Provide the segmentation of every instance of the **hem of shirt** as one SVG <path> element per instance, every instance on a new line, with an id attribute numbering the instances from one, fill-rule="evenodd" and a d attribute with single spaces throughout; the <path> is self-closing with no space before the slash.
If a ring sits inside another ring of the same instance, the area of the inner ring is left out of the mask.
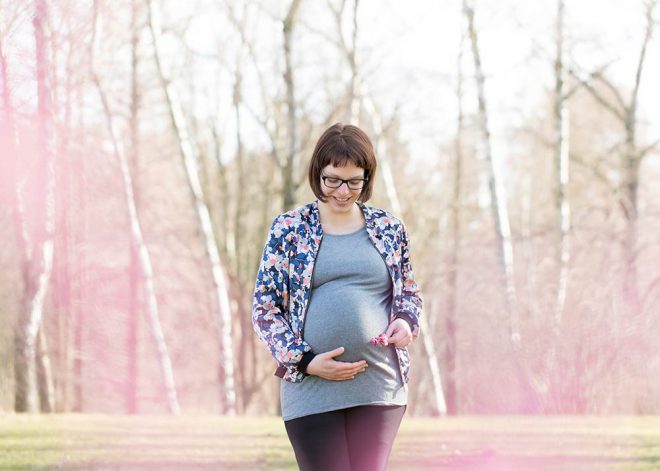
<path id="1" fill-rule="evenodd" d="M 344 405 L 340 407 L 332 407 L 325 410 L 324 409 L 317 411 L 294 416 L 286 418 L 282 417 L 283 421 L 287 421 L 312 415 L 341 410 L 353 407 L 365 405 L 395 406 L 407 406 L 407 400 L 402 404 L 382 401 L 372 402 L 360 402 L 353 404 Z"/>

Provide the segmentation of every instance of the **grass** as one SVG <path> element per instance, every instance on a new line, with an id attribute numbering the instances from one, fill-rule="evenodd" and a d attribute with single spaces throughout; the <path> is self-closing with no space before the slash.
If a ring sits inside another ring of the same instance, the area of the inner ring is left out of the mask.
<path id="1" fill-rule="evenodd" d="M 44 415 L 0 415 L 0 471 L 17 470 L 181 471 L 242 470 L 296 470 L 295 460 L 281 419 L 277 417 L 160 416 Z M 390 459 L 390 470 L 439 470 L 532 471 L 569 470 L 609 471 L 660 470 L 660 417 L 562 417 L 482 416 L 430 419 L 419 419 L 405 416 Z"/>

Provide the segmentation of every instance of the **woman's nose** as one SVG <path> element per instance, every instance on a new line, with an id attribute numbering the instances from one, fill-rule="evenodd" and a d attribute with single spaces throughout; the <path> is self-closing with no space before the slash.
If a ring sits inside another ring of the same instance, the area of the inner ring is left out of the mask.
<path id="1" fill-rule="evenodd" d="M 346 195 L 350 193 L 350 188 L 349 190 L 348 185 L 346 182 L 342 182 L 341 186 L 336 190 L 339 194 L 344 195 Z"/>

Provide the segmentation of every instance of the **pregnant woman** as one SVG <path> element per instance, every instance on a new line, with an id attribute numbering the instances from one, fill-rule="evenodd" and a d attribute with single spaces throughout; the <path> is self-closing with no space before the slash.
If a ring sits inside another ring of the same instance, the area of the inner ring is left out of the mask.
<path id="1" fill-rule="evenodd" d="M 317 143 L 309 167 L 309 183 L 318 200 L 278 216 L 272 224 L 257 277 L 253 303 L 253 324 L 260 339 L 267 344 L 278 365 L 275 375 L 281 378 L 281 409 L 286 430 L 301 470 L 371 471 L 385 469 L 394 440 L 406 408 L 408 392 L 409 353 L 406 347 L 418 336 L 422 300 L 412 272 L 408 236 L 402 222 L 385 211 L 364 204 L 371 197 L 377 164 L 372 144 L 366 134 L 357 127 L 338 123 L 326 130 Z"/>

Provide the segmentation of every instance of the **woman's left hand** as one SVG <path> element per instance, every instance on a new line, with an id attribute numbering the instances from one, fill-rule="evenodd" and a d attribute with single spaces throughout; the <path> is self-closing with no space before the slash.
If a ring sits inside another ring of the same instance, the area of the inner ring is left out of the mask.
<path id="1" fill-rule="evenodd" d="M 411 343 L 413 338 L 410 326 L 408 322 L 401 318 L 397 318 L 390 323 L 385 333 L 388 338 L 388 344 L 394 344 L 396 348 L 401 348 L 405 347 Z"/>

